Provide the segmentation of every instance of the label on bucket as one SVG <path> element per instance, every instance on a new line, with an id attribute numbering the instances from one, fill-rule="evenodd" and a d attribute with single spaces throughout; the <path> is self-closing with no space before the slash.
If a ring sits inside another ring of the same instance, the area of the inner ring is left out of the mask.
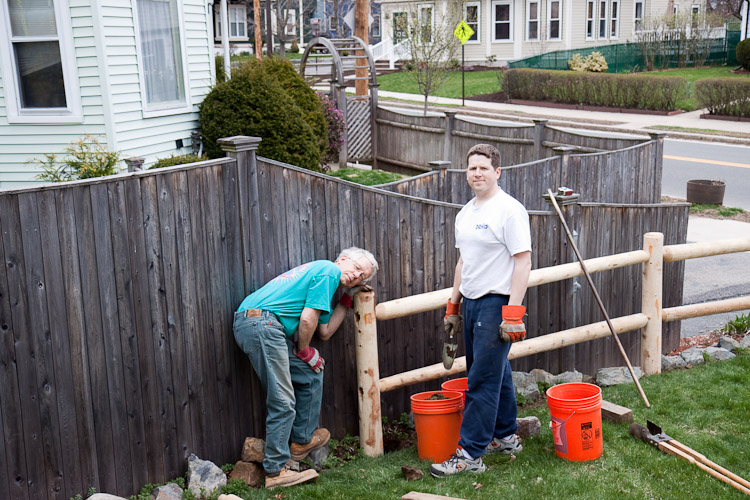
<path id="1" fill-rule="evenodd" d="M 581 428 L 582 450 L 588 450 L 593 449 L 594 445 L 594 437 L 593 422 L 585 422 L 581 424 Z"/>

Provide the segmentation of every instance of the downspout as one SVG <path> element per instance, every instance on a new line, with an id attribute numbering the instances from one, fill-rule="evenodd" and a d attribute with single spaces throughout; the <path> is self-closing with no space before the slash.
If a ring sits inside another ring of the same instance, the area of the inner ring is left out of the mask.
<path id="1" fill-rule="evenodd" d="M 231 63 L 230 58 L 229 35 L 228 12 L 227 0 L 221 0 L 221 9 L 220 13 L 221 19 L 221 32 L 224 62 L 224 71 L 228 81 L 231 77 Z"/>

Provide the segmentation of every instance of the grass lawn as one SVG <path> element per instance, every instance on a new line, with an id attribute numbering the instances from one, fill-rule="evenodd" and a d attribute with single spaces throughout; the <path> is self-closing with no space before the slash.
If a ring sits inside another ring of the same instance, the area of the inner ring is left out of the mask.
<path id="1" fill-rule="evenodd" d="M 679 69 L 639 73 L 667 77 L 680 77 L 688 81 L 691 89 L 694 82 L 701 79 L 725 77 L 750 78 L 749 74 L 735 74 L 730 72 L 734 67 L 720 66 L 714 67 Z M 497 71 L 484 71 L 465 72 L 465 97 L 497 92 L 500 90 L 497 78 Z M 400 72 L 378 76 L 381 90 L 418 94 L 419 92 L 417 85 L 412 81 L 406 73 Z M 452 72 L 450 79 L 433 95 L 441 97 L 461 98 L 461 71 Z M 692 96 L 688 98 L 678 102 L 677 107 L 686 111 L 691 111 L 697 108 Z"/>
<path id="2" fill-rule="evenodd" d="M 327 172 L 328 175 L 368 186 L 384 184 L 410 177 L 408 175 L 385 171 L 376 169 L 372 170 L 366 170 L 354 168 L 345 168 L 338 170 Z"/>
<path id="3" fill-rule="evenodd" d="M 604 452 L 598 460 L 584 462 L 569 462 L 557 457 L 554 451 L 549 413 L 545 404 L 541 402 L 519 410 L 519 416 L 536 415 L 541 421 L 541 434 L 525 440 L 523 451 L 512 461 L 509 456 L 486 456 L 487 472 L 478 475 L 470 474 L 440 479 L 429 476 L 429 462 L 419 460 L 414 447 L 375 458 L 362 457 L 337 467 L 324 470 L 316 483 L 271 491 L 247 489 L 235 483 L 226 488 L 246 500 L 267 498 L 335 500 L 360 498 L 392 500 L 412 491 L 469 499 L 581 499 L 720 499 L 747 498 L 739 492 L 685 461 L 667 455 L 629 435 L 628 424 L 603 423 Z M 661 426 L 667 434 L 742 477 L 750 479 L 750 435 L 747 415 L 750 411 L 750 351 L 744 350 L 735 359 L 642 378 L 640 382 L 653 407 L 646 410 L 634 385 L 630 384 L 602 389 L 604 399 L 633 409 L 634 421 L 644 426 L 647 418 Z M 401 465 L 416 466 L 425 472 L 425 478 L 415 481 L 406 481 L 401 472 Z"/>

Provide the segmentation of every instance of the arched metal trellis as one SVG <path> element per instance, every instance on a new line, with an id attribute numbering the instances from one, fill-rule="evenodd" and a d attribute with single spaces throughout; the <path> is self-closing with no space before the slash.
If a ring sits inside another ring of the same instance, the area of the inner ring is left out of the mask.
<path id="1" fill-rule="evenodd" d="M 342 113 L 346 125 L 345 140 L 339 155 L 339 167 L 345 167 L 348 161 L 372 161 L 374 168 L 377 148 L 377 140 L 375 132 L 375 120 L 377 105 L 377 83 L 374 60 L 368 46 L 358 37 L 339 39 L 331 39 L 319 37 L 310 41 L 302 57 L 299 72 L 307 81 L 312 80 L 317 85 L 329 83 L 329 97 L 335 101 L 338 108 Z M 368 85 L 368 96 L 347 96 L 346 91 L 347 86 L 354 86 L 357 80 L 366 80 Z M 357 76 L 357 70 L 366 70 L 367 76 Z"/>

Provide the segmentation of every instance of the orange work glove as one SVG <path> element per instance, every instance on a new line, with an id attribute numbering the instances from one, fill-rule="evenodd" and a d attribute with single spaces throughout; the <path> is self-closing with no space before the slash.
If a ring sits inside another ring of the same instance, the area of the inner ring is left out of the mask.
<path id="1" fill-rule="evenodd" d="M 519 305 L 506 305 L 502 307 L 502 316 L 503 320 L 501 324 L 499 333 L 502 340 L 506 342 L 516 342 L 524 339 L 526 335 L 526 328 L 523 322 L 523 318 L 526 312 L 526 307 Z"/>
<path id="2" fill-rule="evenodd" d="M 460 304 L 454 304 L 449 300 L 446 307 L 446 312 L 444 320 L 444 326 L 445 332 L 449 337 L 453 337 L 459 333 L 461 333 L 463 329 L 463 319 L 460 313 Z"/>

